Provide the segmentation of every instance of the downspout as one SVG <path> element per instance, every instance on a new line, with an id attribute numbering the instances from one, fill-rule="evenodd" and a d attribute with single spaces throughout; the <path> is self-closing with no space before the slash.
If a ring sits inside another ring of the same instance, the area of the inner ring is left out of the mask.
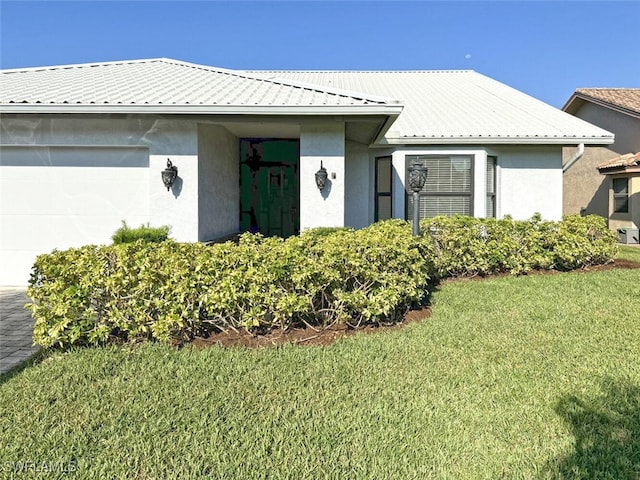
<path id="1" fill-rule="evenodd" d="M 573 157 L 564 165 L 563 166 L 563 173 L 565 172 L 576 162 L 584 155 L 584 143 L 580 143 L 577 148 L 577 150 Z"/>

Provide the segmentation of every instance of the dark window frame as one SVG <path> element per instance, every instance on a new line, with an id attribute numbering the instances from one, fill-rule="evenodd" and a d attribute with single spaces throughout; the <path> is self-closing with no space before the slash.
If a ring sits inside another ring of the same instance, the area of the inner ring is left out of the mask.
<path id="1" fill-rule="evenodd" d="M 390 198 L 390 218 L 393 218 L 393 163 L 391 154 L 385 156 L 375 157 L 374 185 L 374 221 L 379 221 L 379 199 L 382 197 L 386 197 Z M 389 172 L 389 192 L 380 192 L 378 183 L 379 173 L 379 160 L 388 160 L 390 165 Z"/>
<path id="2" fill-rule="evenodd" d="M 624 214 L 629 213 L 629 177 L 618 177 L 616 178 L 612 178 L 613 206 L 613 213 L 618 214 Z M 617 192 L 616 189 L 616 182 L 621 183 L 619 182 L 624 181 L 624 187 Z"/>
<path id="3" fill-rule="evenodd" d="M 493 215 L 489 216 L 488 211 L 485 211 L 485 216 L 488 218 L 497 218 L 497 204 L 496 200 L 497 194 L 497 167 L 498 161 L 497 156 L 493 155 L 487 155 L 487 171 L 486 188 L 487 202 L 491 202 L 492 205 Z M 489 193 L 489 172 L 492 175 L 493 179 L 492 178 L 493 191 Z M 488 167 L 491 160 L 493 167 L 490 172 Z"/>

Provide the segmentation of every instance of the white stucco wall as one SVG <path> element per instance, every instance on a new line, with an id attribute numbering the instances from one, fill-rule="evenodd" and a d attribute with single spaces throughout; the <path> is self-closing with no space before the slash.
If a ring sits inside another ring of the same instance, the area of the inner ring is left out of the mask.
<path id="1" fill-rule="evenodd" d="M 159 118 L 154 121 L 152 126 L 143 136 L 142 141 L 150 145 L 150 160 L 149 169 L 150 181 L 149 185 L 150 193 L 150 223 L 155 226 L 168 224 L 171 228 L 171 237 L 179 241 L 198 241 L 198 147 L 197 126 L 195 122 L 178 119 Z M 161 173 L 166 167 L 168 158 L 178 169 L 178 176 L 170 191 L 165 188 L 161 179 Z"/>
<path id="2" fill-rule="evenodd" d="M 314 122 L 308 121 L 301 126 L 300 141 L 300 227 L 301 231 L 310 228 L 322 226 L 345 226 L 345 126 L 343 121 L 334 121 Z M 315 173 L 320 168 L 321 160 L 328 173 L 328 181 L 324 191 L 320 192 L 315 183 Z"/>
<path id="3" fill-rule="evenodd" d="M 356 142 L 346 141 L 345 180 L 347 187 L 345 190 L 345 226 L 356 228 L 362 228 L 373 222 L 373 171 L 374 167 L 373 160 L 370 158 L 368 146 Z"/>
<path id="4" fill-rule="evenodd" d="M 505 147 L 493 149 L 498 158 L 497 179 L 497 217 L 510 215 L 515 219 L 527 219 L 536 213 L 540 213 L 545 220 L 560 220 L 562 216 L 562 146 L 549 146 L 531 147 Z"/>
<path id="5" fill-rule="evenodd" d="M 111 242 L 111 236 L 124 220 L 133 227 L 149 221 L 152 225 L 170 224 L 173 238 L 186 241 L 197 240 L 198 161 L 196 124 L 180 120 L 115 117 L 109 118 L 95 117 L 53 116 L 37 119 L 27 116 L 4 115 L 0 121 L 0 285 L 24 285 L 28 281 L 30 268 L 38 254 L 87 244 L 106 244 Z M 170 193 L 162 184 L 160 173 L 165 167 L 168 157 L 179 167 L 179 180 Z"/>
<path id="6" fill-rule="evenodd" d="M 199 199 L 198 203 L 199 219 L 199 227 L 198 240 L 203 241 L 208 241 L 238 232 L 239 228 L 239 139 L 221 126 L 199 124 L 198 129 L 199 184 Z"/>

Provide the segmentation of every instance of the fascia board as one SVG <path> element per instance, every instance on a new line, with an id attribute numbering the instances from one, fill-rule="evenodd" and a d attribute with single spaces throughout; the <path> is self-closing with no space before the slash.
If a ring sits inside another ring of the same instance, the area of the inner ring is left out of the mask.
<path id="1" fill-rule="evenodd" d="M 404 107 L 400 104 L 386 105 L 350 105 L 294 106 L 251 106 L 211 105 L 105 105 L 93 104 L 89 105 L 63 104 L 44 104 L 40 105 L 28 104 L 2 104 L 0 108 L 0 113 L 51 114 L 106 114 L 113 113 L 136 114 L 156 114 L 231 115 L 235 114 L 246 115 L 353 115 L 399 115 Z"/>
<path id="2" fill-rule="evenodd" d="M 509 144 L 548 145 L 570 145 L 582 143 L 592 145 L 605 145 L 614 143 L 614 136 L 610 137 L 590 137 L 586 138 L 576 137 L 402 137 L 386 138 L 384 144 L 387 145 L 442 145 L 440 144 L 463 145 Z"/>

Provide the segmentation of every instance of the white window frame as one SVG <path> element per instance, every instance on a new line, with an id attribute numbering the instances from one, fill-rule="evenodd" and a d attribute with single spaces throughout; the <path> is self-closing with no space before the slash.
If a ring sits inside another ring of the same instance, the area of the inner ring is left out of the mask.
<path id="1" fill-rule="evenodd" d="M 406 170 L 406 157 L 412 155 L 424 155 L 445 156 L 466 155 L 472 157 L 473 182 L 472 187 L 472 212 L 475 217 L 482 218 L 486 216 L 486 159 L 488 154 L 499 158 L 496 168 L 496 216 L 500 215 L 500 180 L 499 157 L 496 153 L 490 152 L 485 148 L 470 147 L 450 148 L 445 149 L 440 147 L 423 147 L 419 148 L 398 148 L 392 152 L 392 163 L 395 171 L 393 189 L 393 218 L 405 218 L 406 198 L 405 174 Z"/>

